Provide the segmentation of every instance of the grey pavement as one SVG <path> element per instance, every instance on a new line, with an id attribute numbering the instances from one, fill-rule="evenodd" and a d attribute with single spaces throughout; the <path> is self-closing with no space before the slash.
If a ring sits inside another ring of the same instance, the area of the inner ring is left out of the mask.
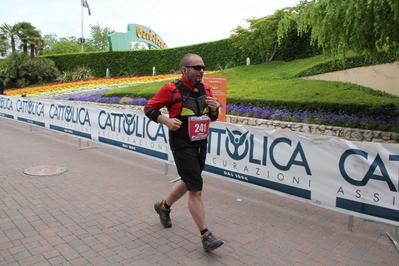
<path id="1" fill-rule="evenodd" d="M 165 197 L 172 185 L 169 181 L 177 177 L 174 167 L 170 165 L 165 175 L 165 164 L 130 152 L 90 141 L 88 146 L 97 148 L 79 150 L 78 138 L 0 117 L 0 265 L 189 265 L 399 265 L 399 253 L 386 234 L 392 227 L 355 218 L 353 230 L 348 231 L 348 215 L 343 214 L 267 192 L 263 190 L 210 176 L 204 174 L 205 184 L 203 196 L 208 226 L 215 236 L 224 240 L 225 244 L 210 254 L 203 251 L 198 231 L 187 208 L 187 196 L 183 198 L 172 207 L 173 228 L 167 229 L 163 228 L 153 208 L 153 203 Z M 54 175 L 31 175 L 24 172 L 38 166 L 50 166 L 68 171 Z"/>

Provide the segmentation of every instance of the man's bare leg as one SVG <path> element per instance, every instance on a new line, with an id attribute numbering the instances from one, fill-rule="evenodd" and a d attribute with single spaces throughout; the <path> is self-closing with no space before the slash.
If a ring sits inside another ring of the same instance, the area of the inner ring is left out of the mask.
<path id="1" fill-rule="evenodd" d="M 178 180 L 173 186 L 170 193 L 166 199 L 166 204 L 170 206 L 171 206 L 178 200 L 187 192 L 187 188 L 185 183 L 181 180 Z"/>
<path id="2" fill-rule="evenodd" d="M 188 203 L 188 207 L 191 214 L 199 230 L 201 231 L 207 228 L 205 218 L 205 214 L 204 207 L 202 201 L 202 191 L 189 191 Z"/>

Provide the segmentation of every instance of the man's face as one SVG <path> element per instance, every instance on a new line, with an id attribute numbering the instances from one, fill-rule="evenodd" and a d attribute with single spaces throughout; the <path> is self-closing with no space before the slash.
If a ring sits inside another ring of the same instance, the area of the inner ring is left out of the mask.
<path id="1" fill-rule="evenodd" d="M 205 65 L 201 57 L 197 56 L 191 58 L 190 62 L 187 66 L 183 66 L 182 69 L 184 77 L 191 82 L 192 85 L 195 85 L 201 82 L 203 78 L 204 70 Z"/>

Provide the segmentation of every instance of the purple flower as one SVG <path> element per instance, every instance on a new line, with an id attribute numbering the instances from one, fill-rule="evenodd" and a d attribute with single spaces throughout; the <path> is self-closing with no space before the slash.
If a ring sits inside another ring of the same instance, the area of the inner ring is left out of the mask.
<path id="1" fill-rule="evenodd" d="M 321 110 L 308 111 L 310 110 L 292 112 L 285 109 L 278 109 L 267 107 L 266 108 L 254 107 L 243 105 L 238 105 L 226 104 L 226 113 L 232 115 L 254 117 L 265 119 L 316 124 L 321 124 L 335 126 L 378 130 L 399 132 L 399 117 L 389 119 L 384 116 L 362 116 L 343 114 L 335 114 L 324 112 Z M 94 94 L 87 94 L 83 93 L 72 95 L 68 95 L 56 98 L 57 99 L 68 99 L 78 101 L 89 101 L 109 103 L 117 103 L 120 101 L 121 97 L 101 97 L 101 95 L 107 91 L 98 91 Z M 127 102 L 125 104 L 138 105 L 143 105 L 147 104 L 149 100 L 144 98 L 138 98 Z"/>
<path id="2" fill-rule="evenodd" d="M 96 102 L 111 103 L 119 103 L 121 99 L 121 97 L 101 97 L 95 101 L 98 101 Z"/>
<path id="3" fill-rule="evenodd" d="M 140 105 L 142 106 L 146 105 L 149 101 L 148 99 L 142 98 L 136 98 L 138 99 L 134 99 L 130 101 L 127 101 L 126 104 L 136 105 Z"/>
<path id="4" fill-rule="evenodd" d="M 334 126 L 349 127 L 353 128 L 356 127 L 366 129 L 374 129 L 388 131 L 399 131 L 399 117 L 390 119 L 388 119 L 384 116 L 359 116 L 352 114 L 351 115 L 345 114 L 334 114 L 323 112 L 322 110 L 308 111 L 310 110 L 289 112 L 290 111 L 284 109 L 280 110 L 267 107 L 265 108 L 252 107 L 243 105 L 238 105 L 226 104 L 226 113 L 232 115 L 257 117 L 265 119 L 307 123 L 316 124 L 321 124 Z"/>

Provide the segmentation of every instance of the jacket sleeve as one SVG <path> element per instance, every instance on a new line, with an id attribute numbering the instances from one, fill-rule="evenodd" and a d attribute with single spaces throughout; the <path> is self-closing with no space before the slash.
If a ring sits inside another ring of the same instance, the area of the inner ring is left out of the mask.
<path id="1" fill-rule="evenodd" d="M 160 109 L 168 105 L 171 101 L 171 85 L 168 83 L 164 85 L 161 88 L 153 98 L 146 104 L 144 108 L 144 112 L 147 117 L 153 121 L 157 123 L 158 116 L 161 115 Z"/>
<path id="2" fill-rule="evenodd" d="M 161 115 L 161 112 L 158 110 L 153 109 L 149 107 L 147 108 L 145 108 L 145 114 L 148 118 L 157 123 L 158 123 L 157 120 L 158 120 L 158 116 Z"/>
<path id="3" fill-rule="evenodd" d="M 216 113 L 214 116 L 211 110 L 209 112 L 209 116 L 211 120 L 212 121 L 216 121 L 218 118 L 219 113 L 219 109 L 218 107 L 217 112 L 214 113 Z"/>

